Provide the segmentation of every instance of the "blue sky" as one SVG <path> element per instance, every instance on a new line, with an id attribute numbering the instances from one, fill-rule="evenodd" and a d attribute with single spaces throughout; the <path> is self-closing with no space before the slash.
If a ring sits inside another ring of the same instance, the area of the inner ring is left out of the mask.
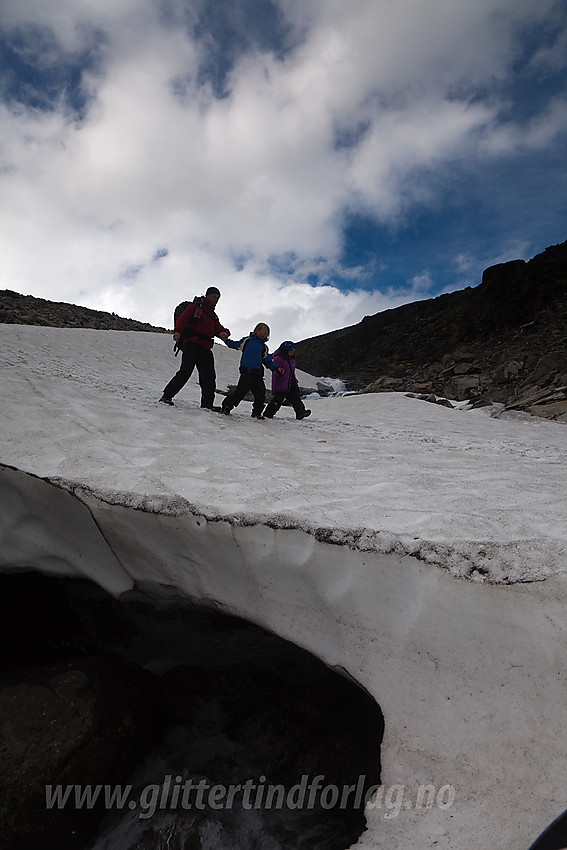
<path id="1" fill-rule="evenodd" d="M 237 337 L 261 319 L 272 325 L 272 339 L 301 338 L 354 323 L 367 314 L 479 283 L 484 269 L 493 263 L 531 256 L 567 238 L 567 5 L 551 0 L 276 0 L 2 0 L 0 7 L 0 287 L 50 299 L 70 301 L 169 326 L 174 305 L 216 283 L 223 293 L 217 312 Z"/>

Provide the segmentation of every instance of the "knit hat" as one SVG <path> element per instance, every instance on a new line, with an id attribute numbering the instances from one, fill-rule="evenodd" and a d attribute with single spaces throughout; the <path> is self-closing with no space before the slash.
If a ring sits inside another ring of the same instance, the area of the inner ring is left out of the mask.
<path id="1" fill-rule="evenodd" d="M 214 287 L 215 286 L 211 286 L 207 288 L 205 295 L 205 297 L 211 294 L 216 294 L 220 296 L 221 294 L 218 288 Z"/>
<path id="2" fill-rule="evenodd" d="M 280 350 L 293 350 L 297 347 L 296 346 L 294 342 L 287 340 L 289 341 L 285 341 L 279 346 Z"/>

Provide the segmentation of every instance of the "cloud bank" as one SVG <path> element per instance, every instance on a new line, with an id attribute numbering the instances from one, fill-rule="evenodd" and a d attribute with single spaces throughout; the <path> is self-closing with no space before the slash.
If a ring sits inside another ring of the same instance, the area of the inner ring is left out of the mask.
<path id="1" fill-rule="evenodd" d="M 261 319 L 272 325 L 272 339 L 301 338 L 357 322 L 363 315 L 430 295 L 432 279 L 427 267 L 394 288 L 376 250 L 361 265 L 344 262 L 345 226 L 350 216 L 365 216 L 394 235 L 409 225 L 413 209 L 437 205 L 445 184 L 463 169 L 471 171 L 503 158 L 534 152 L 542 156 L 566 135 L 567 99 L 558 91 L 513 109 L 519 80 L 546 81 L 565 69 L 565 9 L 553 0 L 337 0 L 251 0 L 218 4 L 216 17 L 205 3 L 176 0 L 3 0 L 0 25 L 14 58 L 0 100 L 1 261 L 2 287 L 108 310 L 170 327 L 174 305 L 216 283 L 223 293 L 218 314 L 237 336 Z M 464 248 L 454 259 L 456 285 L 461 280 Z"/>

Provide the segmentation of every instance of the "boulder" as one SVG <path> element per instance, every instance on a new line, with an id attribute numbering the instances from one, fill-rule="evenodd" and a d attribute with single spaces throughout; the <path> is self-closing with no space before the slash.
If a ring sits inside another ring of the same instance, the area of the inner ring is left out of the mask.
<path id="1" fill-rule="evenodd" d="M 434 394 L 415 394 L 410 392 L 405 395 L 410 398 L 414 398 L 436 404 L 453 409 L 455 408 L 448 399 L 444 398 L 439 398 Z"/>
<path id="2" fill-rule="evenodd" d="M 539 359 L 535 367 L 528 375 L 521 386 L 525 389 L 535 385 L 544 386 L 549 385 L 558 374 L 567 368 L 567 364 L 564 359 L 558 356 L 555 357 L 547 356 Z"/>
<path id="3" fill-rule="evenodd" d="M 332 387 L 324 383 L 317 381 L 316 385 L 317 387 L 317 392 L 322 396 L 327 396 L 332 395 L 334 391 Z"/>
<path id="4" fill-rule="evenodd" d="M 524 369 L 524 365 L 521 361 L 515 360 L 505 360 L 495 371 L 493 374 L 492 379 L 495 383 L 502 385 L 518 378 L 518 377 Z"/>
<path id="5" fill-rule="evenodd" d="M 479 375 L 468 375 L 454 376 L 448 383 L 445 395 L 461 400 L 463 400 L 473 393 L 477 393 L 480 385 L 480 379 Z"/>
<path id="6" fill-rule="evenodd" d="M 362 391 L 364 393 L 386 392 L 397 391 L 400 387 L 400 383 L 399 379 L 388 376 L 382 376 L 366 386 Z"/>
<path id="7" fill-rule="evenodd" d="M 527 411 L 532 414 L 544 418 L 551 419 L 556 421 L 567 422 L 567 399 L 543 404 L 533 405 L 527 408 Z"/>
<path id="8" fill-rule="evenodd" d="M 453 375 L 465 375 L 474 372 L 478 372 L 478 367 L 476 367 L 470 362 L 461 362 L 456 364 L 453 368 Z"/>
<path id="9" fill-rule="evenodd" d="M 536 386 L 523 393 L 511 403 L 506 405 L 506 410 L 519 410 L 528 412 L 533 415 L 558 421 L 567 421 L 567 385 L 553 387 L 544 387 Z"/>
<path id="10" fill-rule="evenodd" d="M 410 392 L 419 394 L 424 395 L 431 395 L 434 390 L 433 383 L 429 381 L 430 382 L 412 382 L 410 381 L 407 385 Z"/>

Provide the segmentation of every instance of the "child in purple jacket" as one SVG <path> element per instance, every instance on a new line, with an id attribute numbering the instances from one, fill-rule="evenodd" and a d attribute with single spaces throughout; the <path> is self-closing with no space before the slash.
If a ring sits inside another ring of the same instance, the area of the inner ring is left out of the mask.
<path id="1" fill-rule="evenodd" d="M 298 420 L 305 418 L 311 414 L 311 410 L 306 409 L 300 397 L 299 387 L 295 372 L 295 344 L 290 341 L 284 341 L 272 356 L 274 364 L 283 369 L 283 373 L 277 372 L 272 372 L 272 399 L 267 406 L 264 412 L 265 418 L 273 418 L 283 403 L 287 399 L 293 408 Z"/>

